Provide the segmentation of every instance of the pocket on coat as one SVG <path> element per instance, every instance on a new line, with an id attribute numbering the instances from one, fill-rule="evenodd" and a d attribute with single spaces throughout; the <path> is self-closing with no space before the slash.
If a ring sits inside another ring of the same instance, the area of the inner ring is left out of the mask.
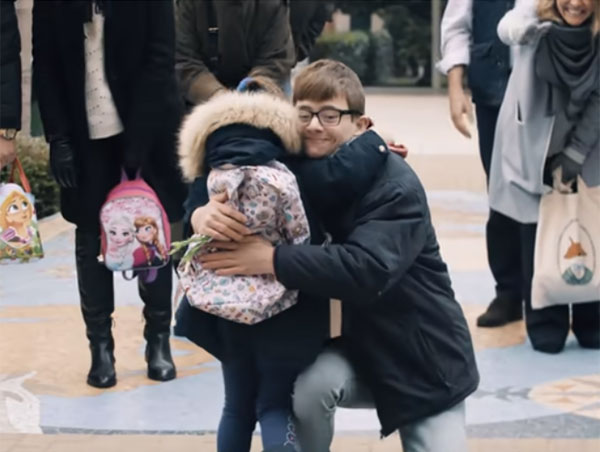
<path id="1" fill-rule="evenodd" d="M 420 361 L 424 372 L 430 379 L 432 383 L 441 384 L 446 387 L 452 386 L 448 382 L 442 370 L 439 365 L 440 359 L 437 353 L 436 353 L 426 337 L 419 328 L 416 329 L 417 335 L 417 344 L 419 348 L 421 356 L 420 357 Z"/>

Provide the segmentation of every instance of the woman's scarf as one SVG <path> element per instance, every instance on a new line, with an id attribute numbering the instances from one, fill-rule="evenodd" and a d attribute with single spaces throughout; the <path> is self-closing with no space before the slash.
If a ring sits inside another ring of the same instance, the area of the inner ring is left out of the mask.
<path id="1" fill-rule="evenodd" d="M 569 99 L 566 109 L 567 118 L 575 119 L 581 112 L 585 106 L 591 92 L 598 88 L 600 71 L 599 36 L 594 36 L 588 22 L 578 27 L 574 27 L 553 23 L 546 34 L 541 37 L 536 55 L 536 75 L 556 87 L 569 92 Z"/>

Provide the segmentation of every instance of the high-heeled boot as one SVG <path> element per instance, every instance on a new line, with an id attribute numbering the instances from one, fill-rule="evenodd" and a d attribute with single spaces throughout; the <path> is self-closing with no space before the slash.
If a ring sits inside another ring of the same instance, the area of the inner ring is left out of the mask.
<path id="1" fill-rule="evenodd" d="M 139 279 L 139 293 L 145 304 L 143 312 L 146 323 L 144 330 L 144 337 L 147 342 L 145 354 L 148 368 L 147 372 L 148 378 L 159 381 L 166 381 L 174 379 L 176 375 L 175 365 L 172 358 L 169 342 L 172 310 L 171 303 L 172 270 L 170 264 L 158 270 L 157 278 L 151 284 Z"/>
<path id="2" fill-rule="evenodd" d="M 91 353 L 91 366 L 87 378 L 87 383 L 92 386 L 100 388 L 106 388 L 116 385 L 116 380 L 114 349 L 114 342 L 111 331 L 112 323 L 111 315 L 114 309 L 114 299 L 112 273 L 96 261 L 100 246 L 99 234 L 95 232 L 84 231 L 77 229 L 75 234 L 76 242 L 75 252 L 81 310 L 86 327 L 86 332 Z"/>

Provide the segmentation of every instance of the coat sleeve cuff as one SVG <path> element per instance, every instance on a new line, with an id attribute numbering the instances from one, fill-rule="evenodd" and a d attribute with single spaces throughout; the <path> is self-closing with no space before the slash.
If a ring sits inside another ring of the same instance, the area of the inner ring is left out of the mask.
<path id="1" fill-rule="evenodd" d="M 565 156 L 569 158 L 575 162 L 580 165 L 584 165 L 583 164 L 586 159 L 587 155 L 584 153 L 571 146 L 568 146 L 563 152 Z"/>
<path id="2" fill-rule="evenodd" d="M 187 99 L 195 105 L 205 102 L 213 96 L 216 92 L 225 88 L 211 73 L 200 73 L 194 80 L 189 87 Z"/>
<path id="3" fill-rule="evenodd" d="M 280 245 L 275 247 L 273 258 L 273 264 L 276 281 L 277 280 L 287 288 L 285 281 L 285 273 L 281 267 L 281 263 L 282 249 L 285 245 Z"/>
<path id="4" fill-rule="evenodd" d="M 468 66 L 470 62 L 470 56 L 469 51 L 467 46 L 467 48 L 450 52 L 447 53 L 441 60 L 437 62 L 436 66 L 437 70 L 446 75 L 453 67 L 462 65 L 464 66 Z"/>

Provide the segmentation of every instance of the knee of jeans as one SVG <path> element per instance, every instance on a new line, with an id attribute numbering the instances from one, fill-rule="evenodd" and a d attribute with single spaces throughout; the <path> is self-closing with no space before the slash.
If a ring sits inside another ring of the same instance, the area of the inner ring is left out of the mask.
<path id="1" fill-rule="evenodd" d="M 340 396 L 332 383 L 326 375 L 320 372 L 307 372 L 299 376 L 294 385 L 293 400 L 293 409 L 295 416 L 300 419 L 314 416 L 317 412 L 328 411 L 334 411 Z"/>

